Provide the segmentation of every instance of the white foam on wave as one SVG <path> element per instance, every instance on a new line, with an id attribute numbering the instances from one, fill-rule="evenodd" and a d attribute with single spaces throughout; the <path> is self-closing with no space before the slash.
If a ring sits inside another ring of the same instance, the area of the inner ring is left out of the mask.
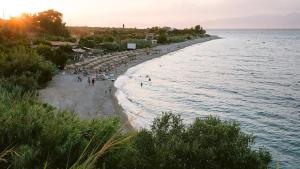
<path id="1" fill-rule="evenodd" d="M 145 128 L 149 128 L 151 123 L 154 118 L 153 115 L 152 115 L 144 110 L 141 105 L 139 105 L 129 98 L 129 94 L 126 91 L 125 87 L 126 83 L 131 80 L 131 78 L 136 71 L 140 69 L 141 65 L 138 65 L 127 70 L 127 72 L 123 75 L 119 77 L 118 77 L 114 84 L 114 85 L 117 89 L 115 95 L 118 101 L 118 104 L 121 106 L 128 117 L 128 119 L 133 127 L 137 129 Z"/>
<path id="2" fill-rule="evenodd" d="M 118 104 L 121 106 L 128 117 L 132 126 L 137 129 L 141 129 L 144 128 L 149 129 L 153 121 L 160 113 L 158 114 L 154 114 L 156 113 L 146 111 L 145 109 L 134 100 L 129 97 L 131 97 L 133 93 L 128 93 L 131 92 L 135 92 L 132 90 L 127 90 L 126 88 L 129 83 L 129 86 L 132 80 L 134 84 L 139 84 L 139 81 L 135 78 L 137 75 L 139 70 L 143 69 L 145 65 L 149 63 L 150 62 L 154 62 L 163 58 L 167 59 L 167 56 L 171 56 L 175 54 L 176 53 L 183 51 L 183 49 L 179 49 L 181 50 L 174 51 L 160 57 L 149 60 L 130 68 L 122 75 L 118 77 L 114 84 L 117 90 L 115 94 L 116 97 L 118 101 Z"/>

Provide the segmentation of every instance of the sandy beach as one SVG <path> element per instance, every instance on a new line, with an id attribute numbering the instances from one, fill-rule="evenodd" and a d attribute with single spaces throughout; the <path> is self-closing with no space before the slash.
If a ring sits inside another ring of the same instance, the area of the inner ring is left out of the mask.
<path id="1" fill-rule="evenodd" d="M 87 78 L 84 78 L 82 82 L 76 82 L 73 75 L 66 74 L 63 72 L 61 72 L 57 75 L 56 75 L 46 88 L 39 91 L 39 98 L 41 101 L 49 104 L 60 109 L 65 110 L 73 111 L 79 114 L 80 118 L 102 118 L 116 116 L 120 116 L 125 121 L 128 117 L 122 112 L 122 108 L 118 105 L 118 102 L 115 97 L 115 89 L 112 81 L 107 80 L 103 81 L 96 81 L 95 86 L 89 86 L 87 82 Z M 164 55 L 195 44 L 217 39 L 219 37 L 214 36 L 182 42 L 165 45 L 160 45 L 154 48 L 162 50 L 159 54 L 149 55 L 140 55 L 134 60 L 129 62 L 127 66 L 123 65 L 118 66 L 110 73 L 114 73 L 117 77 L 122 74 L 129 68 L 144 62 Z"/>

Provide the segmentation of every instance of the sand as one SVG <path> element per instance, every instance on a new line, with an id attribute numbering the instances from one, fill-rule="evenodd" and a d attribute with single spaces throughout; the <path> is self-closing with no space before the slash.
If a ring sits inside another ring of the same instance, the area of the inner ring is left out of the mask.
<path id="1" fill-rule="evenodd" d="M 46 88 L 39 91 L 39 98 L 41 101 L 49 104 L 60 109 L 65 110 L 73 111 L 79 114 L 80 117 L 89 119 L 94 118 L 101 118 L 117 116 L 122 117 L 124 121 L 128 118 L 123 112 L 121 107 L 119 106 L 115 97 L 115 89 L 112 81 L 96 81 L 95 86 L 89 86 L 86 78 L 81 82 L 77 82 L 74 80 L 74 76 L 65 74 L 61 72 L 57 75 L 56 75 Z M 143 55 L 137 56 L 136 60 L 129 62 L 128 66 L 122 65 L 116 68 L 112 73 L 116 74 L 116 78 L 123 73 L 129 68 L 144 62 L 148 60 L 162 56 L 166 54 L 186 47 L 195 44 L 205 42 L 210 40 L 219 39 L 215 36 L 204 38 L 177 43 L 170 44 L 166 45 L 160 45 L 154 48 L 161 49 L 161 53 L 154 55 Z M 111 92 L 108 90 L 111 89 Z"/>

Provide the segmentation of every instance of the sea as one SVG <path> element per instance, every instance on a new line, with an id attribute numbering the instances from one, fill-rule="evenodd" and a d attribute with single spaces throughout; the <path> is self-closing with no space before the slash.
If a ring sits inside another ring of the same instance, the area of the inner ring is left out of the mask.
<path id="1" fill-rule="evenodd" d="M 117 89 L 116 97 L 131 121 L 132 125 L 137 128 L 149 128 L 154 118 L 165 112 L 170 112 L 181 115 L 187 125 L 197 117 L 216 116 L 223 120 L 239 122 L 243 132 L 256 135 L 256 143 L 254 147 L 265 147 L 270 151 L 273 157 L 273 165 L 277 164 L 284 169 L 300 169 L 300 30 L 269 30 L 208 30 L 209 34 L 222 37 L 219 39 L 193 45 L 180 50 L 143 63 L 131 68 L 116 80 L 115 85 Z"/>

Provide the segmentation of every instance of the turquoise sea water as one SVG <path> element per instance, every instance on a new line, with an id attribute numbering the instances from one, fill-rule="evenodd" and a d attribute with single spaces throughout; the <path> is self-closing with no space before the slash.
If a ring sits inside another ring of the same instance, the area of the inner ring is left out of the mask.
<path id="1" fill-rule="evenodd" d="M 117 79 L 115 85 L 118 89 L 116 95 L 119 102 L 129 117 L 134 118 L 132 124 L 137 127 L 148 127 L 152 120 L 163 111 L 169 111 L 180 114 L 187 124 L 197 117 L 204 117 L 208 115 L 218 116 L 222 119 L 236 121 L 241 124 L 243 131 L 257 135 L 256 146 L 264 146 L 270 150 L 275 160 L 280 162 L 281 168 L 292 169 L 300 168 L 300 30 L 212 30 L 208 33 L 223 37 L 221 39 L 191 46 L 181 50 L 144 63 L 130 69 L 122 76 Z M 143 87 L 139 86 L 143 82 Z"/>

